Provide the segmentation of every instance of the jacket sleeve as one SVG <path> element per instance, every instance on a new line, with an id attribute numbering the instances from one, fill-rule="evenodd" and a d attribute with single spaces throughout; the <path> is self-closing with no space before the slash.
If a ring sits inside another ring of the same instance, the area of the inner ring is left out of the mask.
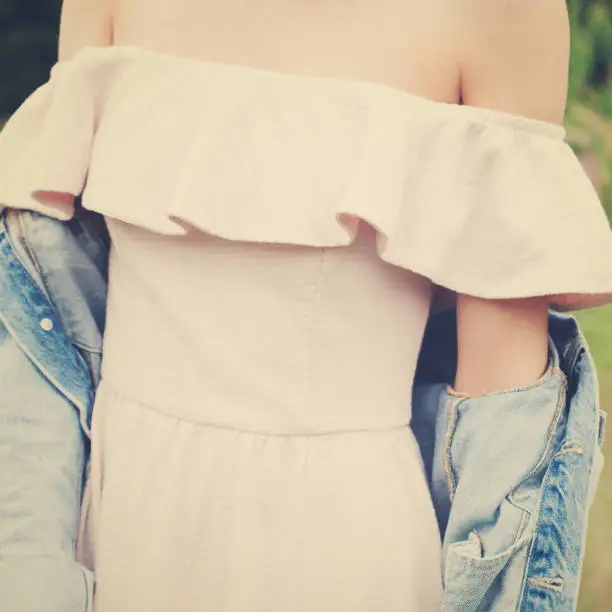
<path id="1" fill-rule="evenodd" d="M 572 524 L 565 504 L 584 506 L 575 485 L 568 486 L 551 498 L 556 532 L 543 532 L 539 522 L 542 504 L 544 480 L 558 457 L 580 457 L 570 443 L 563 444 L 567 420 L 568 395 L 567 366 L 560 361 L 560 346 L 551 338 L 549 344 L 549 366 L 545 374 L 534 384 L 476 397 L 459 396 L 446 386 L 452 382 L 455 368 L 456 332 L 453 313 L 443 313 L 432 319 L 423 344 L 413 399 L 413 429 L 420 446 L 443 542 L 444 612 L 485 610 L 493 612 L 520 609 L 525 601 L 523 590 L 534 539 L 538 532 L 552 550 L 563 533 L 571 544 L 564 551 L 580 550 L 582 535 L 577 525 Z M 551 591 L 559 585 L 553 580 L 562 572 L 567 584 L 557 595 L 565 601 L 574 596 L 579 582 L 579 570 L 575 571 L 569 558 L 555 565 L 548 549 L 545 587 Z M 543 605 L 542 610 L 554 609 Z"/>
<path id="2" fill-rule="evenodd" d="M 87 440 L 82 431 L 75 408 L 47 382 L 4 325 L 0 324 L 0 597 L 3 609 L 17 612 L 85 612 L 91 609 L 93 576 L 75 561 L 75 541 L 77 536 Z"/>

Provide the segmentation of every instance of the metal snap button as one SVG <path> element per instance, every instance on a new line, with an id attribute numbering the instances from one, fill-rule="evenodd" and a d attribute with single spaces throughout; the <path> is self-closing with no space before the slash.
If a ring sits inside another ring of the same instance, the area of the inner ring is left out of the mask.
<path id="1" fill-rule="evenodd" d="M 50 331 L 54 328 L 53 321 L 49 318 L 44 318 L 40 320 L 40 327 L 45 331 Z"/>

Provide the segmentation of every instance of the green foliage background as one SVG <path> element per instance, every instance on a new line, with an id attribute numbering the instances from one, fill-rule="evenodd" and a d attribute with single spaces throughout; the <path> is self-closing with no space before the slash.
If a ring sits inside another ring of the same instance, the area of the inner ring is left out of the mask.
<path id="1" fill-rule="evenodd" d="M 568 0 L 567 4 L 572 25 L 572 47 L 569 94 L 570 100 L 582 100 L 586 98 L 597 103 L 599 111 L 607 115 L 612 115 L 612 90 L 609 86 L 612 73 L 612 0 Z"/>

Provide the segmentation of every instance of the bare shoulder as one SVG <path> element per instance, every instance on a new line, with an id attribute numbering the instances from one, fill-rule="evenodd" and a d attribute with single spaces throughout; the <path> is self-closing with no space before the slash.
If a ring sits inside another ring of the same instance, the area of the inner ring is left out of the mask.
<path id="1" fill-rule="evenodd" d="M 63 0 L 60 25 L 59 48 L 59 60 L 69 60 L 83 48 L 89 46 L 107 46 L 112 44 L 113 30 L 113 6 L 114 0 Z"/>
<path id="2" fill-rule="evenodd" d="M 565 0 L 463 0 L 461 15 L 458 19 L 461 24 L 460 61 L 463 100 L 465 104 L 486 107 L 556 123 L 562 123 L 566 104 L 570 41 L 569 22 Z"/>

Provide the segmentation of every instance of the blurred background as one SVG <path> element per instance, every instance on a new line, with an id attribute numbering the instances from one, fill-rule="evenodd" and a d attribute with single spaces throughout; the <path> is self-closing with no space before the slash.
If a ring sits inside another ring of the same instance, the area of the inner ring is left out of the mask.
<path id="1" fill-rule="evenodd" d="M 567 0 L 572 26 L 572 51 L 566 124 L 569 142 L 579 156 L 600 194 L 608 215 L 612 220 L 612 0 Z M 0 125 L 35 88 L 47 80 L 50 68 L 55 63 L 61 0 L 0 0 Z M 579 612 L 612 612 L 612 430 L 606 442 L 607 464 L 604 470 L 591 519 L 580 599 Z M 612 306 L 578 314 L 598 365 L 601 388 L 602 408 L 612 413 Z M 588 239 L 584 236 L 577 236 L 577 240 Z"/>

